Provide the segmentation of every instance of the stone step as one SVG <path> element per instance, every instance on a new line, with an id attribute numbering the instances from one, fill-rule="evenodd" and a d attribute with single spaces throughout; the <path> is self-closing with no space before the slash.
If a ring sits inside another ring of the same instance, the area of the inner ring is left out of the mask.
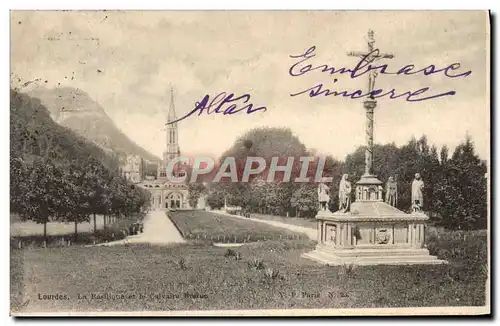
<path id="1" fill-rule="evenodd" d="M 383 257 L 387 256 L 396 257 L 402 256 L 406 257 L 429 256 L 429 251 L 426 249 L 396 249 L 374 250 L 344 250 L 340 251 L 321 248 L 323 249 L 316 249 L 316 251 L 325 253 L 326 255 L 342 257 L 358 257 L 362 258 L 379 257 Z"/>
<path id="2" fill-rule="evenodd" d="M 414 255 L 408 256 L 400 255 L 372 256 L 368 257 L 344 256 L 342 257 L 316 250 L 309 253 L 302 254 L 302 257 L 314 260 L 323 264 L 334 265 L 386 265 L 401 265 L 424 264 L 446 264 L 447 262 L 443 260 L 439 260 L 437 257 L 429 255 Z"/>
<path id="3" fill-rule="evenodd" d="M 380 248 L 366 248 L 362 249 L 358 248 L 354 249 L 335 249 L 330 247 L 324 246 L 317 246 L 316 251 L 325 253 L 331 255 L 343 257 L 369 257 L 376 256 L 374 257 L 383 256 L 422 256 L 429 255 L 428 250 L 423 248 L 421 249 L 392 248 L 388 247 Z"/>

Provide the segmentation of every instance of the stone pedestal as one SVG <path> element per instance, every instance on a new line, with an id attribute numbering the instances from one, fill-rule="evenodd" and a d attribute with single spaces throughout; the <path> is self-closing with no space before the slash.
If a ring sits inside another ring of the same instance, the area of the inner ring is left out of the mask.
<path id="1" fill-rule="evenodd" d="M 356 185 L 356 199 L 348 213 L 320 211 L 316 217 L 318 222 L 317 235 L 318 243 L 314 251 L 303 254 L 303 257 L 309 258 L 324 264 L 335 265 L 351 264 L 358 265 L 376 265 L 383 264 L 394 265 L 417 264 L 442 264 L 447 262 L 430 255 L 425 246 L 425 222 L 430 218 L 422 213 L 407 214 L 382 201 L 382 192 L 379 182 L 375 177 L 371 180 L 362 178 Z"/>

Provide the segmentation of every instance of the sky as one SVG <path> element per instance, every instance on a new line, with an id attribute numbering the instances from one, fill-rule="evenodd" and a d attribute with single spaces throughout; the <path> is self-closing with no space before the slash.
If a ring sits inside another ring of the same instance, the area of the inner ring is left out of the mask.
<path id="1" fill-rule="evenodd" d="M 388 71 L 396 71 L 411 63 L 420 70 L 432 64 L 441 69 L 458 62 L 462 67 L 452 73 L 471 71 L 469 77 L 449 78 L 440 73 L 429 75 L 379 75 L 375 87 L 390 91 L 393 87 L 398 94 L 430 86 L 429 95 L 456 91 L 455 95 L 417 102 L 385 98 L 377 99 L 374 129 L 375 143 L 404 145 L 413 136 L 418 138 L 425 133 L 432 144 L 453 148 L 470 134 L 481 158 L 488 159 L 490 150 L 489 65 L 489 23 L 487 13 L 476 11 L 434 12 L 418 11 L 252 11 L 191 12 L 177 11 L 144 11 L 20 12 L 11 12 L 11 72 L 25 80 L 40 78 L 47 81 L 46 87 L 73 87 L 82 89 L 103 106 L 119 128 L 136 143 L 158 156 L 165 150 L 165 116 L 170 104 L 170 87 L 174 88 L 174 103 L 179 117 L 193 110 L 195 104 L 208 95 L 212 98 L 221 92 L 251 95 L 250 103 L 268 108 L 265 112 L 192 116 L 179 122 L 179 140 L 182 153 L 190 155 L 209 155 L 217 157 L 230 147 L 236 139 L 252 128 L 266 126 L 290 128 L 309 149 L 341 159 L 365 142 L 365 116 L 362 100 L 330 96 L 326 97 L 289 96 L 321 83 L 328 89 L 340 91 L 366 90 L 367 75 L 352 79 L 347 74 L 333 76 L 317 71 L 294 77 L 289 74 L 290 67 L 298 61 L 290 56 L 302 54 L 313 45 L 317 56 L 308 61 L 314 66 L 325 64 L 338 68 L 355 66 L 359 59 L 347 56 L 348 51 L 367 51 L 366 35 L 369 28 L 375 31 L 375 47 L 396 57 L 379 62 L 388 65 Z"/>

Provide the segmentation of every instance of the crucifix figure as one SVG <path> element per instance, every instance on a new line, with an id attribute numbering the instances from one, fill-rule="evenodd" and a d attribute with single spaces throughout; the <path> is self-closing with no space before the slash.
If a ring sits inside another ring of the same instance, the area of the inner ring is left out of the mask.
<path id="1" fill-rule="evenodd" d="M 374 110 L 376 106 L 376 102 L 371 95 L 370 99 L 364 102 L 364 106 L 366 110 L 366 142 L 367 148 L 365 152 L 365 175 L 372 175 L 373 149 L 373 132 Z M 373 30 L 369 30 L 367 37 L 368 52 L 365 53 L 361 52 L 348 52 L 347 55 L 362 58 L 366 63 L 371 64 L 376 61 L 382 59 L 390 59 L 394 57 L 392 54 L 388 54 L 378 53 L 379 54 L 372 53 L 375 49 L 374 44 L 375 42 Z M 375 68 L 369 72 L 368 79 L 368 92 L 372 92 L 375 88 L 375 80 L 378 74 Z"/>

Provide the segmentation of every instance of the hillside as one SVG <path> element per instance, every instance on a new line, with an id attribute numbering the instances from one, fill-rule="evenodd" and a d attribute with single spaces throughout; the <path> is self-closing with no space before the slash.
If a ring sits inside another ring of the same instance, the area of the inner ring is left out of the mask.
<path id="1" fill-rule="evenodd" d="M 78 134 L 95 143 L 107 152 L 113 152 L 121 156 L 124 154 L 137 154 L 149 161 L 156 162 L 159 158 L 150 153 L 132 141 L 121 131 L 116 126 L 112 120 L 106 113 L 104 109 L 85 92 L 82 90 L 69 87 L 50 89 L 39 87 L 27 93 L 32 97 L 40 99 L 42 104 L 50 110 L 50 115 L 55 121 L 61 125 L 69 128 Z"/>
<path id="2" fill-rule="evenodd" d="M 116 171 L 118 168 L 118 160 L 116 155 L 110 155 L 97 146 L 68 128 L 59 125 L 51 119 L 48 109 L 43 105 L 39 99 L 11 90 L 10 109 L 10 146 L 11 156 L 23 157 L 26 161 L 30 161 L 36 157 L 50 158 L 66 165 L 73 161 L 77 161 L 82 158 L 94 157 L 105 165 L 108 169 Z"/>

